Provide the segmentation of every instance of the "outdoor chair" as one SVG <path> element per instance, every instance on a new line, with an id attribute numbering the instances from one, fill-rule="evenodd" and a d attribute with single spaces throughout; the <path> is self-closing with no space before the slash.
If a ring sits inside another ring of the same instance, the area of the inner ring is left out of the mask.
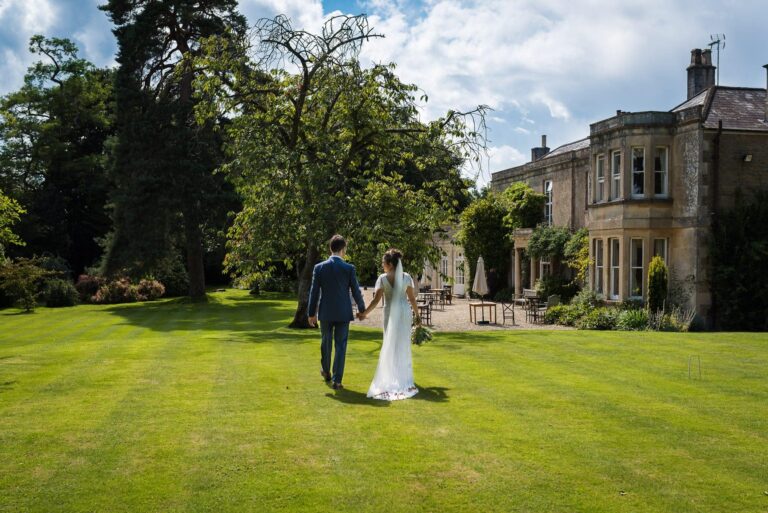
<path id="1" fill-rule="evenodd" d="M 516 324 L 514 307 L 515 305 L 514 301 L 509 303 L 505 302 L 501 302 L 502 312 L 502 316 L 503 320 L 502 324 L 505 324 L 507 316 L 512 319 L 512 324 L 514 325 Z"/>
<path id="2" fill-rule="evenodd" d="M 535 322 L 543 322 L 545 313 L 550 307 L 560 305 L 560 295 L 549 295 L 546 302 L 538 306 L 535 316 Z"/>

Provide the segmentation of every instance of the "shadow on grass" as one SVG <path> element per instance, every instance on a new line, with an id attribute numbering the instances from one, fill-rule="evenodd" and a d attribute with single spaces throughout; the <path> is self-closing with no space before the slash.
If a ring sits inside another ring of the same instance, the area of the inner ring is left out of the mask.
<path id="1" fill-rule="evenodd" d="M 12 386 L 19 382 L 16 380 L 12 380 L 14 381 L 8 381 L 1 383 L 0 384 L 0 392 L 4 391 L 11 390 L 15 387 Z"/>
<path id="2" fill-rule="evenodd" d="M 345 388 L 345 389 L 326 394 L 327 397 L 346 404 L 350 404 L 379 407 L 385 407 L 390 405 L 390 401 L 368 398 L 366 394 Z M 450 389 L 443 387 L 422 387 L 417 385 L 419 392 L 408 400 L 414 400 L 445 403 L 449 400 L 447 392 Z"/>
<path id="3" fill-rule="evenodd" d="M 333 393 L 327 393 L 325 396 L 342 403 L 367 406 L 378 407 L 388 407 L 390 402 L 368 398 L 365 393 L 357 392 L 346 388 L 341 390 L 333 391 Z"/>
<path id="4" fill-rule="evenodd" d="M 198 331 L 247 332 L 265 332 L 287 327 L 294 313 L 293 305 L 274 300 L 258 300 L 247 298 L 227 297 L 225 301 L 192 302 L 187 298 L 177 298 L 149 303 L 138 304 L 116 305 L 106 308 L 107 312 L 123 319 L 126 323 L 156 331 Z M 297 330 L 297 335 L 301 336 L 302 332 Z"/>

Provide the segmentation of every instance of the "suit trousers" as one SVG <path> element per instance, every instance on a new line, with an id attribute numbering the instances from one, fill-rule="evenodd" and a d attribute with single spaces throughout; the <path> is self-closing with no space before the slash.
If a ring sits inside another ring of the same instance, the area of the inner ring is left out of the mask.
<path id="1" fill-rule="evenodd" d="M 328 373 L 330 372 L 331 356 L 333 343 L 335 342 L 335 355 L 333 361 L 333 371 L 332 378 L 334 383 L 341 383 L 343 377 L 347 344 L 349 329 L 349 322 L 325 321 L 320 321 L 320 325 L 322 338 L 321 345 L 321 364 L 322 370 Z"/>

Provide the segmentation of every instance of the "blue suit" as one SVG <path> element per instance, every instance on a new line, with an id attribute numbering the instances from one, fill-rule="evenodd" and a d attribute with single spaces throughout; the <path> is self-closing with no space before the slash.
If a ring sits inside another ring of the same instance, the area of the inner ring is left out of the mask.
<path id="1" fill-rule="evenodd" d="M 316 265 L 313 271 L 313 278 L 309 297 L 308 316 L 312 317 L 317 316 L 320 321 L 322 338 L 321 347 L 321 367 L 324 372 L 329 373 L 330 369 L 332 344 L 335 340 L 335 355 L 333 363 L 333 381 L 340 384 L 343 377 L 347 342 L 349 329 L 349 322 L 354 319 L 350 297 L 350 291 L 360 312 L 366 309 L 356 276 L 355 267 L 345 262 L 341 257 L 331 255 L 329 259 Z"/>

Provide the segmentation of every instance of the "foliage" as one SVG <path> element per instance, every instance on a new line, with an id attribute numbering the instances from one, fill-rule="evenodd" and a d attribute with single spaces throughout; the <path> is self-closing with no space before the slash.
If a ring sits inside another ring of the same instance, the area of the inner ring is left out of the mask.
<path id="1" fill-rule="evenodd" d="M 75 287 L 69 280 L 58 279 L 46 280 L 42 295 L 47 307 L 69 307 L 74 306 L 78 303 L 79 297 L 78 291 Z"/>
<path id="2" fill-rule="evenodd" d="M 647 286 L 648 294 L 647 308 L 653 312 L 665 309 L 668 292 L 668 269 L 663 259 L 659 256 L 654 256 L 649 265 L 648 272 L 648 284 Z"/>
<path id="3" fill-rule="evenodd" d="M 648 329 L 649 325 L 649 312 L 645 309 L 628 309 L 626 310 L 620 310 L 617 316 L 615 329 L 629 331 L 640 331 Z"/>
<path id="4" fill-rule="evenodd" d="M 510 260 L 510 252 L 512 245 L 507 235 L 504 219 L 508 212 L 497 195 L 490 193 L 473 201 L 460 217 L 460 230 L 457 238 L 459 243 L 465 251 L 465 260 L 469 265 L 469 274 L 465 275 L 468 289 L 471 290 L 471 284 L 474 278 L 478 257 L 483 256 L 486 272 L 493 270 L 499 276 L 506 276 Z M 496 291 L 491 289 L 491 295 L 495 295 Z"/>
<path id="5" fill-rule="evenodd" d="M 75 288 L 79 295 L 80 301 L 89 303 L 98 291 L 106 282 L 104 278 L 95 275 L 81 274 L 78 278 L 75 284 Z"/>
<path id="6" fill-rule="evenodd" d="M 586 228 L 582 228 L 573 233 L 570 237 L 564 248 L 564 256 L 566 264 L 576 272 L 576 280 L 582 283 L 586 283 L 589 269 L 593 262 L 589 255 L 589 233 Z"/>
<path id="7" fill-rule="evenodd" d="M 482 150 L 485 108 L 480 107 L 468 113 L 449 111 L 446 116 L 426 124 L 419 121 L 415 95 L 418 87 L 400 82 L 392 65 L 375 65 L 364 70 L 357 58 L 362 44 L 375 36 L 365 16 L 340 15 L 327 19 L 320 35 L 294 29 L 285 15 L 259 21 L 253 38 L 210 38 L 205 45 L 206 54 L 196 64 L 207 73 L 196 82 L 201 101 L 197 109 L 200 121 L 229 117 L 224 131 L 228 161 L 221 169 L 242 196 L 243 206 L 228 233 L 227 269 L 235 276 L 254 276 L 267 270 L 275 261 L 299 268 L 299 300 L 292 327 L 308 327 L 306 311 L 313 266 L 327 249 L 327 242 L 335 232 L 348 238 L 350 260 L 364 272 L 378 266 L 382 251 L 393 245 L 404 251 L 406 270 L 420 271 L 425 259 L 436 262 L 439 255 L 431 236 L 454 217 L 465 193 L 469 183 L 461 178 L 461 165 Z"/>
<path id="8" fill-rule="evenodd" d="M 617 310 L 609 307 L 599 307 L 589 311 L 576 322 L 576 328 L 583 330 L 610 330 L 615 328 L 617 321 Z"/>
<path id="9" fill-rule="evenodd" d="M 141 279 L 137 286 L 137 291 L 142 301 L 143 300 L 152 301 L 158 299 L 163 296 L 165 292 L 165 288 L 163 284 L 156 280 L 148 279 Z"/>
<path id="10" fill-rule="evenodd" d="M 571 300 L 571 304 L 586 310 L 589 309 L 593 309 L 604 305 L 603 299 L 593 291 L 589 289 L 583 289 Z"/>
<path id="11" fill-rule="evenodd" d="M 0 264 L 0 287 L 8 297 L 19 304 L 25 311 L 30 312 L 35 309 L 37 302 L 37 296 L 44 279 L 54 274 L 40 267 L 38 261 L 34 259 L 19 258 L 14 261 L 10 261 Z"/>
<path id="12" fill-rule="evenodd" d="M 544 207 L 546 200 L 546 195 L 535 192 L 526 182 L 514 182 L 500 194 L 500 201 L 506 211 L 503 222 L 509 237 L 511 238 L 514 230 L 520 228 L 533 228 L 543 221 L 544 213 Z"/>
<path id="13" fill-rule="evenodd" d="M 561 302 L 569 302 L 579 291 L 578 285 L 557 274 L 546 275 L 537 280 L 534 288 L 537 290 L 539 296 L 545 298 L 551 295 L 556 295 L 560 296 Z"/>
<path id="14" fill-rule="evenodd" d="M 128 278 L 121 278 L 109 282 L 101 286 L 93 297 L 92 301 L 97 304 L 107 304 L 130 303 L 142 300 L 141 296 L 136 285 L 132 284 Z"/>
<path id="15" fill-rule="evenodd" d="M 514 288 L 502 288 L 496 292 L 496 293 L 493 297 L 493 301 L 498 302 L 504 302 L 509 303 L 513 301 L 514 297 Z"/>
<path id="16" fill-rule="evenodd" d="M 713 227 L 710 243 L 710 275 L 716 326 L 723 329 L 755 330 L 768 331 L 768 274 L 765 270 L 768 266 L 768 192 L 758 192 L 751 200 L 741 197 L 737 199 L 733 208 L 718 215 Z"/>
<path id="17" fill-rule="evenodd" d="M 537 226 L 532 232 L 528 244 L 528 252 L 532 257 L 537 259 L 546 258 L 553 260 L 560 260 L 564 257 L 566 245 L 571 238 L 571 233 L 567 227 L 550 226 L 541 224 Z"/>
<path id="18" fill-rule="evenodd" d="M 187 295 L 189 292 L 189 279 L 186 268 L 180 258 L 175 255 L 169 255 L 158 263 L 153 272 L 149 275 L 164 285 L 165 289 L 165 297 L 175 297 Z"/>
<path id="19" fill-rule="evenodd" d="M 205 298 L 204 258 L 206 251 L 206 235 L 226 230 L 227 212 L 239 206 L 237 198 L 223 176 L 213 173 L 223 160 L 221 136 L 214 131 L 221 119 L 210 119 L 203 123 L 196 123 L 194 110 L 197 103 L 195 79 L 204 71 L 194 63 L 202 53 L 202 41 L 208 37 L 237 38 L 245 34 L 245 18 L 237 12 L 235 0 L 206 0 L 195 2 L 124 0 L 110 0 L 100 8 L 106 11 L 113 23 L 118 45 L 118 67 L 115 80 L 117 135 L 112 148 L 110 173 L 115 185 L 112 196 L 114 231 L 107 240 L 104 269 L 108 275 L 127 273 L 136 278 L 156 272 L 163 260 L 176 255 L 174 234 L 181 234 L 189 280 L 188 294 L 197 298 Z"/>
<path id="20" fill-rule="evenodd" d="M 29 51 L 42 58 L 28 69 L 21 88 L 0 98 L 0 189 L 24 205 L 28 213 L 18 223 L 17 232 L 26 243 L 26 248 L 13 251 L 18 255 L 53 254 L 66 258 L 69 266 L 79 273 L 98 258 L 101 250 L 95 240 L 106 233 L 110 224 L 105 208 L 109 183 L 106 176 L 105 143 L 113 133 L 114 114 L 112 80 L 113 72 L 108 69 L 98 69 L 78 56 L 78 48 L 70 40 L 37 36 L 31 37 Z"/>
<path id="21" fill-rule="evenodd" d="M 433 330 L 427 327 L 420 324 L 417 324 L 412 327 L 411 332 L 411 344 L 420 346 L 424 344 L 433 340 Z"/>
<path id="22" fill-rule="evenodd" d="M 24 245 L 24 243 L 11 229 L 16 222 L 18 222 L 25 210 L 15 200 L 4 195 L 2 189 L 0 189 L 0 259 L 3 259 L 5 255 L 5 248 L 9 245 Z"/>

